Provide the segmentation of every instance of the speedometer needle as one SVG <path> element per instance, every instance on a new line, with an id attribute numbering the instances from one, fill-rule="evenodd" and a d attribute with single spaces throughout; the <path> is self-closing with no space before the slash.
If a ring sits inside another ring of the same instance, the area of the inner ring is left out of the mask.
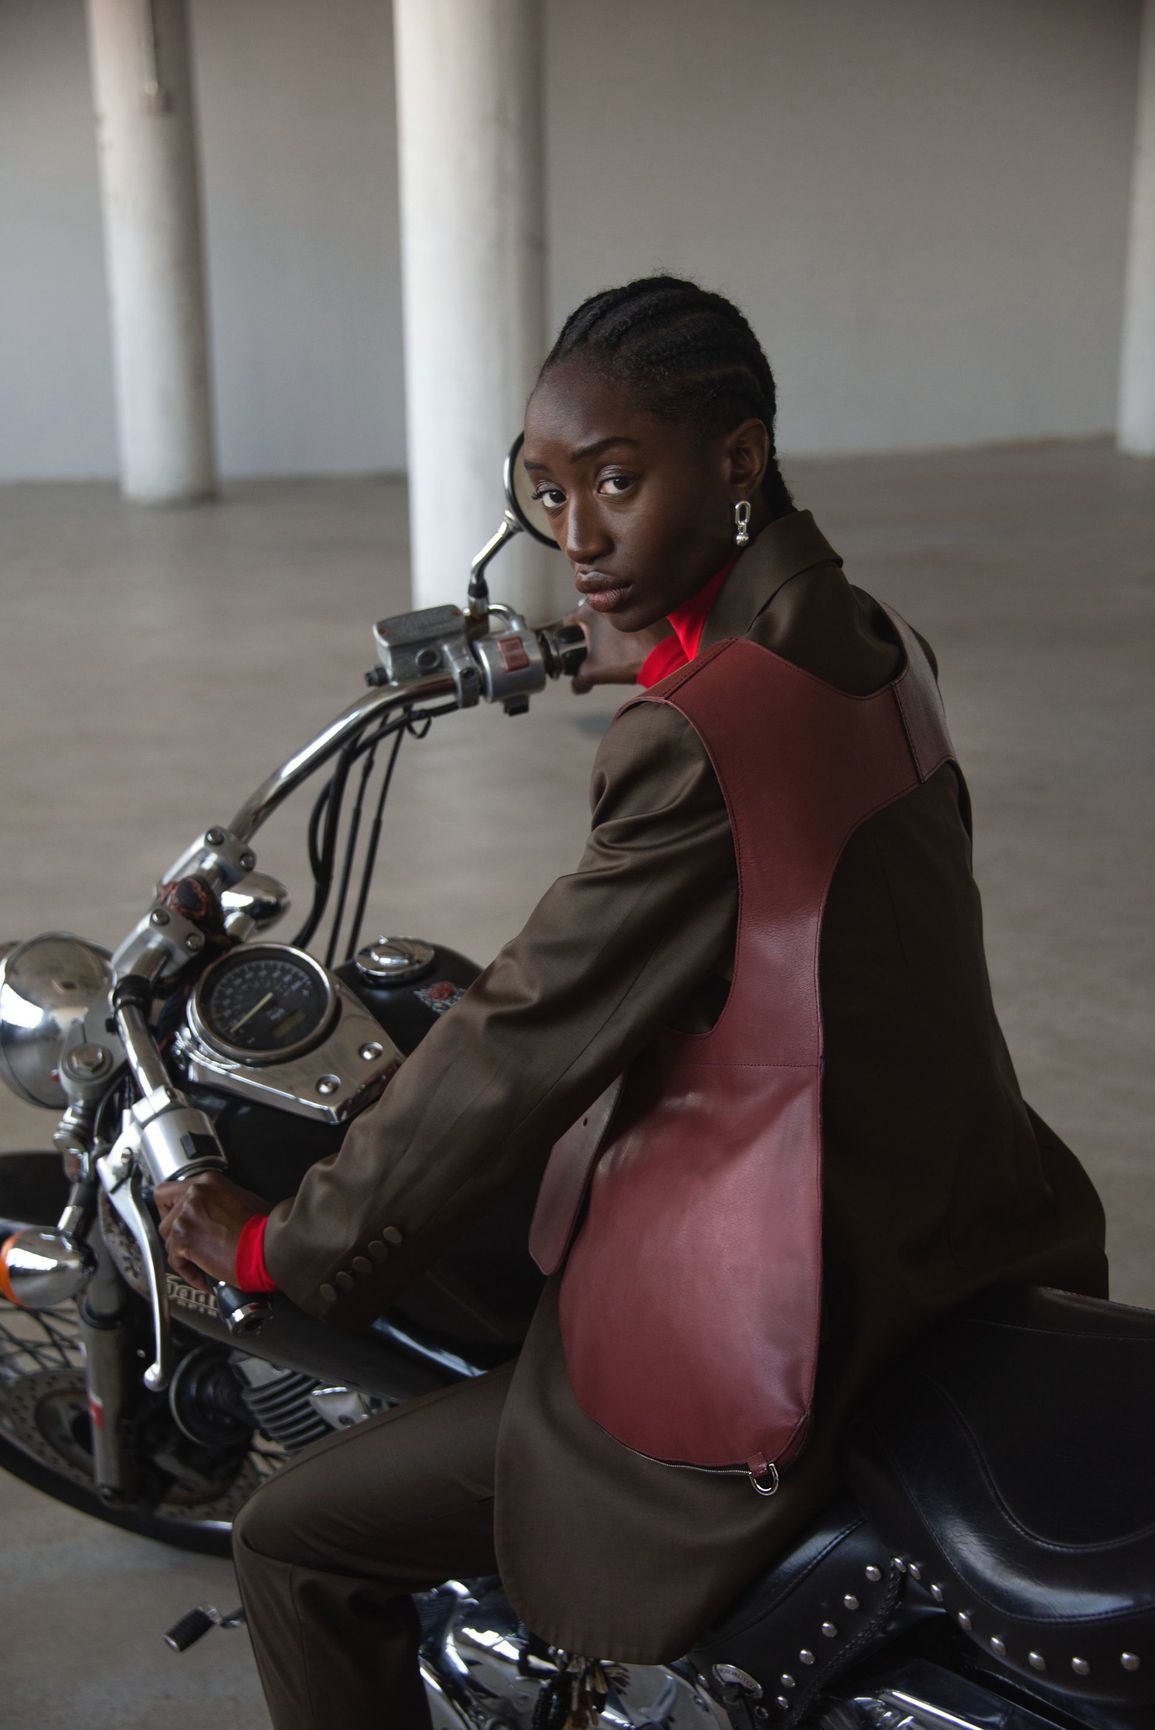
<path id="1" fill-rule="evenodd" d="M 273 999 L 274 993 L 270 991 L 255 1004 L 230 1028 L 230 1034 L 236 1034 L 247 1022 Z"/>

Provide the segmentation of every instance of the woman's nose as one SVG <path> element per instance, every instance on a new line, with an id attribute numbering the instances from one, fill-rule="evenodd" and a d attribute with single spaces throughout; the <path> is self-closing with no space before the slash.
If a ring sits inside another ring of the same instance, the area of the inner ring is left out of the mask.
<path id="1" fill-rule="evenodd" d="M 600 514 L 592 500 L 570 499 L 566 515 L 563 549 L 571 564 L 577 567 L 591 565 L 600 558 L 605 558 L 612 550 L 613 542 L 600 519 Z"/>

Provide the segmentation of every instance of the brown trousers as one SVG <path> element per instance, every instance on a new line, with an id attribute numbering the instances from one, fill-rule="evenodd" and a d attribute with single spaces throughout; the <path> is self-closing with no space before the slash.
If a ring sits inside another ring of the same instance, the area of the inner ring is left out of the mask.
<path id="1" fill-rule="evenodd" d="M 498 1430 L 513 1363 L 480 1377 L 433 1393 L 328 1437 L 298 1455 L 249 1499 L 234 1525 L 234 1560 L 259 1674 L 276 1730 L 423 1730 L 431 1724 L 418 1667 L 419 1629 L 411 1595 L 452 1578 L 496 1573 L 493 1528 L 494 1465 Z"/>

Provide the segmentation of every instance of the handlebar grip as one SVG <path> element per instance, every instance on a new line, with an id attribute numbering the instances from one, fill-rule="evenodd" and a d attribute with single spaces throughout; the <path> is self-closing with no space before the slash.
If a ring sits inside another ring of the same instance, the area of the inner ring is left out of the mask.
<path id="1" fill-rule="evenodd" d="M 272 1307 L 265 1295 L 244 1292 L 225 1281 L 218 1281 L 214 1287 L 219 1316 L 229 1332 L 245 1335 L 259 1332 L 272 1315 Z"/>
<path id="2" fill-rule="evenodd" d="M 566 676 L 571 678 L 578 670 L 588 655 L 588 640 L 581 626 L 557 622 L 539 628 L 536 633 L 548 674 L 554 678 Z"/>
<path id="3" fill-rule="evenodd" d="M 557 652 L 563 676 L 573 676 L 579 669 L 587 657 L 589 650 L 588 639 L 580 626 L 563 625 L 554 633 Z"/>

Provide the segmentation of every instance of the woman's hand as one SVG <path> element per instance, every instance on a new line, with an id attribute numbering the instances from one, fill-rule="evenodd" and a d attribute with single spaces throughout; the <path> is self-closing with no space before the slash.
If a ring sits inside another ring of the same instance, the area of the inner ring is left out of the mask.
<path id="1" fill-rule="evenodd" d="M 659 641 L 672 634 L 665 621 L 636 632 L 625 633 L 617 630 L 606 617 L 583 602 L 562 621 L 568 625 L 578 624 L 586 636 L 588 647 L 587 657 L 571 682 L 574 692 L 583 693 L 603 684 L 634 684 L 644 661 Z"/>
<path id="2" fill-rule="evenodd" d="M 268 1212 L 268 1204 L 260 1197 L 240 1187 L 218 1171 L 206 1171 L 184 1181 L 164 1183 L 153 1192 L 161 1216 L 159 1229 L 173 1270 L 191 1285 L 205 1292 L 209 1289 L 209 1279 L 234 1282 L 237 1244 L 244 1226 L 252 1214 Z"/>

